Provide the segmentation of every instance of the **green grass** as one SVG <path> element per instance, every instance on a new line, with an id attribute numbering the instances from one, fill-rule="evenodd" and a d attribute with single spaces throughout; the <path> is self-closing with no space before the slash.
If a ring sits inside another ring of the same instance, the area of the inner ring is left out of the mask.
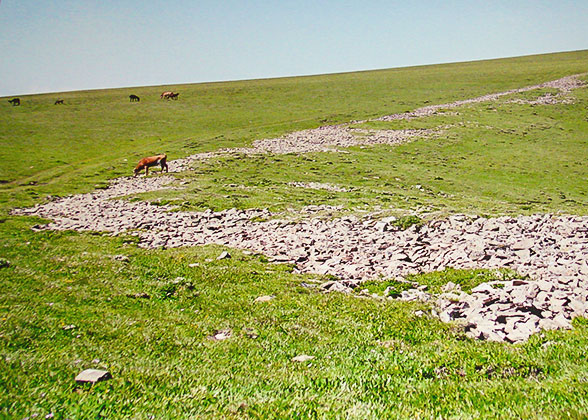
<path id="1" fill-rule="evenodd" d="M 230 249 L 231 259 L 215 260 L 224 249 L 214 246 L 160 250 L 139 249 L 134 238 L 65 232 L 33 232 L 30 228 L 41 220 L 8 215 L 11 208 L 44 202 L 46 195 L 63 195 L 103 187 L 108 179 L 130 172 L 137 158 L 165 150 L 171 159 L 198 152 L 249 144 L 252 140 L 325 124 L 369 118 L 528 85 L 587 71 L 588 51 L 521 58 L 313 77 L 177 86 L 179 101 L 159 101 L 159 93 L 169 86 L 25 96 L 21 108 L 0 102 L 1 181 L 0 188 L 0 259 L 11 261 L 0 268 L 0 418 L 43 417 L 53 412 L 56 419 L 119 418 L 347 418 L 351 419 L 412 418 L 520 418 L 583 419 L 588 413 L 587 320 L 575 319 L 573 331 L 546 331 L 517 346 L 468 339 L 459 325 L 444 324 L 432 317 L 430 305 L 372 299 L 354 295 L 320 293 L 318 285 L 329 278 L 295 274 L 290 265 L 268 263 L 267 258 Z M 537 92 L 455 109 L 457 113 L 407 121 L 368 123 L 377 128 L 446 128 L 437 136 L 394 147 L 349 148 L 349 154 L 316 153 L 299 156 L 226 157 L 197 164 L 194 170 L 177 176 L 187 183 L 180 189 L 146 194 L 133 199 L 149 199 L 193 210 L 262 207 L 282 212 L 312 204 L 342 205 L 345 212 L 375 211 L 397 215 L 403 228 L 438 215 L 461 212 L 490 215 L 548 212 L 587 213 L 588 91 L 580 89 L 573 105 L 536 106 L 506 103 L 514 97 L 533 99 Z M 451 269 L 408 277 L 436 292 L 449 280 L 468 290 L 481 282 L 515 273 Z M 109 369 L 114 379 L 92 386 L 76 386 L 73 377 L 89 366 Z M 352 188 L 349 193 L 293 188 L 293 181 L 330 183 Z M 213 341 L 208 337 L 227 328 L 233 335 L 225 341 Z M 365 285 L 381 295 L 391 279 Z M 303 353 L 316 358 L 301 364 L 290 359 Z M 139 104 L 127 103 L 131 91 L 142 97 Z M 254 303 L 263 294 L 276 296 L 270 302 Z M 56 97 L 65 98 L 66 106 L 53 106 Z M 115 255 L 126 255 L 129 261 L 118 261 Z"/>
<path id="2" fill-rule="evenodd" d="M 507 99 L 497 103 L 482 103 L 459 108 L 456 115 L 433 117 L 431 127 L 441 127 L 438 134 L 399 146 L 354 147 L 351 154 L 329 153 L 314 153 L 303 155 L 264 155 L 256 157 L 228 157 L 197 163 L 195 170 L 181 175 L 188 184 L 177 190 L 145 194 L 144 199 L 163 199 L 184 209 L 215 209 L 265 207 L 278 211 L 314 204 L 340 205 L 347 209 L 386 209 L 437 214 L 461 212 L 486 215 L 527 214 L 558 211 L 574 214 L 588 214 L 588 167 L 586 163 L 588 89 L 576 90 L 574 104 L 541 106 L 507 103 Z M 350 188 L 350 192 L 339 192 L 305 189 L 288 185 L 292 182 L 324 182 Z M 426 117 L 403 122 L 403 128 L 423 128 L 422 124 L 431 124 Z M 398 128 L 398 121 L 372 123 L 380 129 Z"/>
<path id="3" fill-rule="evenodd" d="M 366 289 L 371 293 L 375 293 L 381 296 L 386 297 L 390 296 L 397 297 L 404 291 L 414 288 L 416 284 L 427 286 L 426 291 L 432 294 L 439 294 L 443 292 L 442 287 L 450 282 L 459 286 L 462 291 L 468 293 L 478 285 L 486 282 L 497 281 L 505 281 L 517 278 L 522 278 L 517 273 L 509 269 L 489 270 L 485 269 L 471 270 L 458 270 L 451 268 L 447 268 L 441 271 L 426 273 L 406 275 L 405 281 L 399 281 L 394 279 L 386 280 L 372 280 L 362 283 L 361 289 Z"/>
<path id="4" fill-rule="evenodd" d="M 20 107 L 13 107 L 5 101 L 0 102 L 0 156 L 4 164 L 0 169 L 1 191 L 5 191 L 10 200 L 21 202 L 49 194 L 67 194 L 77 191 L 89 191 L 96 184 L 112 177 L 130 173 L 139 157 L 166 151 L 171 159 L 199 152 L 245 145 L 256 139 L 275 136 L 296 130 L 401 112 L 430 104 L 443 103 L 534 84 L 585 71 L 588 51 L 575 52 L 516 58 L 308 77 L 122 89 L 100 90 L 24 96 Z M 169 89 L 180 92 L 179 101 L 166 101 L 159 98 L 161 92 Z M 129 103 L 128 96 L 131 92 L 140 95 L 141 103 Z M 65 106 L 53 106 L 56 97 L 65 99 Z"/>

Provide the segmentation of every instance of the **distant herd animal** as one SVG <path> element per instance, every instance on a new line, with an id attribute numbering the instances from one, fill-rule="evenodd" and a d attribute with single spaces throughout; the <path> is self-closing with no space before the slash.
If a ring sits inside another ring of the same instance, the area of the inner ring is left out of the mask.
<path id="1" fill-rule="evenodd" d="M 166 162 L 167 156 L 166 154 L 158 155 L 142 158 L 137 165 L 134 170 L 134 174 L 135 178 L 144 168 L 145 170 L 145 176 L 148 176 L 148 172 L 150 167 L 161 165 L 161 172 L 165 171 L 168 172 L 168 166 Z"/>
<path id="2" fill-rule="evenodd" d="M 159 98 L 170 100 L 168 99 L 177 100 L 180 93 L 177 92 L 175 93 L 171 91 L 166 91 L 161 94 Z M 7 101 L 14 106 L 18 106 L 22 104 L 20 98 L 13 98 Z M 129 95 L 130 102 L 140 102 L 140 97 L 134 94 Z M 54 101 L 54 105 L 64 105 L 64 99 L 58 99 Z"/>
<path id="3" fill-rule="evenodd" d="M 161 99 L 168 99 L 177 100 L 179 95 L 179 93 L 175 93 L 171 91 L 165 91 L 167 92 L 163 92 L 160 96 Z"/>

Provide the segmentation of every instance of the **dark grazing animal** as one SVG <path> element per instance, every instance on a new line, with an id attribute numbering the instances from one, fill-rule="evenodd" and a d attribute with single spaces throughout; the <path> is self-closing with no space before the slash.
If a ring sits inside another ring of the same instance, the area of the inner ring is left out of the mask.
<path id="1" fill-rule="evenodd" d="M 139 102 L 140 100 L 140 99 L 137 95 L 131 94 L 130 96 L 129 94 L 130 102 Z"/>
<path id="2" fill-rule="evenodd" d="M 168 172 L 168 166 L 166 162 L 167 156 L 166 154 L 156 155 L 157 156 L 146 157 L 140 160 L 134 170 L 134 174 L 135 178 L 144 168 L 145 170 L 145 176 L 148 176 L 148 172 L 149 168 L 159 165 L 161 166 L 161 171 L 166 170 L 164 171 Z"/>
<path id="3" fill-rule="evenodd" d="M 64 104 L 64 100 L 60 99 L 58 100 L 56 100 L 54 104 L 55 105 L 61 104 L 62 105 Z"/>
<path id="4" fill-rule="evenodd" d="M 176 100 L 178 99 L 179 93 L 172 93 L 169 95 L 169 99 Z"/>
<path id="5" fill-rule="evenodd" d="M 14 106 L 19 106 L 21 102 L 19 98 L 14 98 L 10 100 L 7 101 L 10 103 Z"/>

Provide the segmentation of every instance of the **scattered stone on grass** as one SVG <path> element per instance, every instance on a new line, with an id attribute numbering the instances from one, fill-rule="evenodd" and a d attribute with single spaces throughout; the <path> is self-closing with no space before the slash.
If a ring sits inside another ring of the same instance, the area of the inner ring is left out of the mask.
<path id="1" fill-rule="evenodd" d="M 212 335 L 207 338 L 211 340 L 214 341 L 222 341 L 227 339 L 231 337 L 232 336 L 232 332 L 229 328 L 224 330 L 220 330 L 216 332 Z"/>
<path id="2" fill-rule="evenodd" d="M 107 371 L 95 369 L 86 369 L 78 374 L 75 379 L 76 382 L 80 384 L 87 383 L 91 383 L 93 384 L 102 381 L 107 380 L 112 378 L 111 374 Z"/>
<path id="3" fill-rule="evenodd" d="M 329 281 L 324 283 L 320 286 L 324 291 L 329 292 L 337 292 L 348 293 L 346 294 L 352 293 L 353 289 L 352 288 L 345 285 L 341 282 L 337 281 Z"/>
<path id="4" fill-rule="evenodd" d="M 315 356 L 308 355 L 302 354 L 303 355 L 299 355 L 292 358 L 292 361 L 297 362 L 305 362 L 311 360 L 315 358 Z"/>
<path id="5" fill-rule="evenodd" d="M 260 296 L 255 299 L 254 302 L 267 302 L 275 298 L 275 296 L 273 295 L 263 295 L 265 296 Z"/>
<path id="6" fill-rule="evenodd" d="M 353 189 L 326 183 L 308 182 L 310 183 L 298 182 L 289 182 L 288 185 L 295 187 L 308 189 L 323 190 L 335 192 L 349 192 Z"/>
<path id="7" fill-rule="evenodd" d="M 223 251 L 217 258 L 217 260 L 230 259 L 231 257 L 231 256 L 227 251 Z"/>
<path id="8" fill-rule="evenodd" d="M 150 299 L 151 296 L 148 293 L 144 292 L 138 292 L 136 293 L 126 294 L 126 298 L 127 297 L 135 299 Z"/>

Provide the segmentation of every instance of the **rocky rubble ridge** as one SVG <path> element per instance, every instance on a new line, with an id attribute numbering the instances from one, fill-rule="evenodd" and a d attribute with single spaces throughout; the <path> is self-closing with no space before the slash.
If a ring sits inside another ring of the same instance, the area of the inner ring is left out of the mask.
<path id="1" fill-rule="evenodd" d="M 334 125 L 294 132 L 278 138 L 255 140 L 251 147 L 228 149 L 222 149 L 218 151 L 198 154 L 169 162 L 170 172 L 178 172 L 189 169 L 194 162 L 231 154 L 253 155 L 266 153 L 283 154 L 293 153 L 300 154 L 314 152 L 336 151 L 333 147 L 340 147 L 345 148 L 360 145 L 371 145 L 380 144 L 397 145 L 411 140 L 416 136 L 426 136 L 431 134 L 434 130 L 367 130 L 351 128 L 346 125 Z"/>
<path id="2" fill-rule="evenodd" d="M 323 190 L 335 192 L 349 192 L 353 189 L 326 183 L 308 182 L 310 183 L 298 182 L 291 182 L 287 184 L 290 186 L 307 189 Z"/>
<path id="3" fill-rule="evenodd" d="M 169 212 L 170 208 L 147 203 L 110 199 L 121 194 L 124 183 L 128 181 L 136 193 L 144 190 L 135 179 L 113 183 L 113 189 L 59 199 L 30 209 L 18 210 L 17 214 L 34 215 L 54 220 L 40 229 L 107 231 L 115 234 L 130 232 L 140 238 L 140 246 L 148 248 L 190 246 L 214 243 L 263 253 L 277 262 L 293 263 L 299 272 L 333 275 L 345 281 L 347 288 L 369 278 L 401 278 L 411 273 L 435 271 L 447 268 L 497 268 L 508 267 L 535 280 L 507 282 L 500 289 L 490 285 L 478 286 L 471 295 L 441 296 L 438 302 L 441 318 L 447 321 L 461 319 L 469 323 L 469 334 L 481 338 L 520 341 L 542 328 L 558 328 L 568 326 L 571 317 L 586 314 L 588 283 L 588 217 L 542 215 L 494 218 L 490 219 L 458 215 L 402 231 L 388 220 L 353 216 L 328 219 L 314 217 L 296 222 L 286 219 L 268 219 L 273 216 L 268 210 L 229 210 L 218 212 Z M 156 178 L 153 187 L 170 181 L 163 178 Z"/>
<path id="4" fill-rule="evenodd" d="M 529 105 L 547 105 L 566 104 L 570 104 L 574 102 L 573 99 L 561 93 L 553 94 L 548 93 L 533 100 L 515 99 L 508 101 L 508 103 L 513 103 Z"/>
<path id="5" fill-rule="evenodd" d="M 430 134 L 432 130 L 367 130 L 350 128 L 346 125 L 333 125 L 290 133 L 285 136 L 275 139 L 268 139 L 256 140 L 248 153 L 270 152 L 275 154 L 319 152 L 329 150 L 333 147 L 348 147 L 360 145 L 386 144 L 393 145 L 401 144 L 416 136 Z"/>
<path id="6" fill-rule="evenodd" d="M 366 122 L 367 121 L 354 121 L 348 124 L 344 124 L 328 126 L 294 132 L 278 138 L 264 139 L 254 141 L 251 147 L 228 149 L 222 149 L 215 152 L 202 153 L 169 162 L 171 172 L 178 172 L 189 169 L 194 162 L 230 154 L 243 154 L 247 155 L 269 153 L 279 154 L 334 151 L 334 147 L 348 147 L 360 145 L 386 144 L 393 145 L 400 144 L 411 140 L 417 136 L 428 136 L 436 132 L 432 130 L 368 130 L 352 128 L 348 125 Z M 515 93 L 519 93 L 544 88 L 554 88 L 559 89 L 560 93 L 552 97 L 546 96 L 542 99 L 537 99 L 537 104 L 551 104 L 555 99 L 560 102 L 565 101 L 562 97 L 569 94 L 573 89 L 584 87 L 585 83 L 578 78 L 584 75 L 573 75 L 540 84 L 482 96 L 445 104 L 432 105 L 420 108 L 411 112 L 389 115 L 374 119 L 374 121 L 389 121 L 403 119 L 409 119 L 433 115 L 445 109 L 456 108 L 468 104 L 496 100 L 503 96 Z"/>

